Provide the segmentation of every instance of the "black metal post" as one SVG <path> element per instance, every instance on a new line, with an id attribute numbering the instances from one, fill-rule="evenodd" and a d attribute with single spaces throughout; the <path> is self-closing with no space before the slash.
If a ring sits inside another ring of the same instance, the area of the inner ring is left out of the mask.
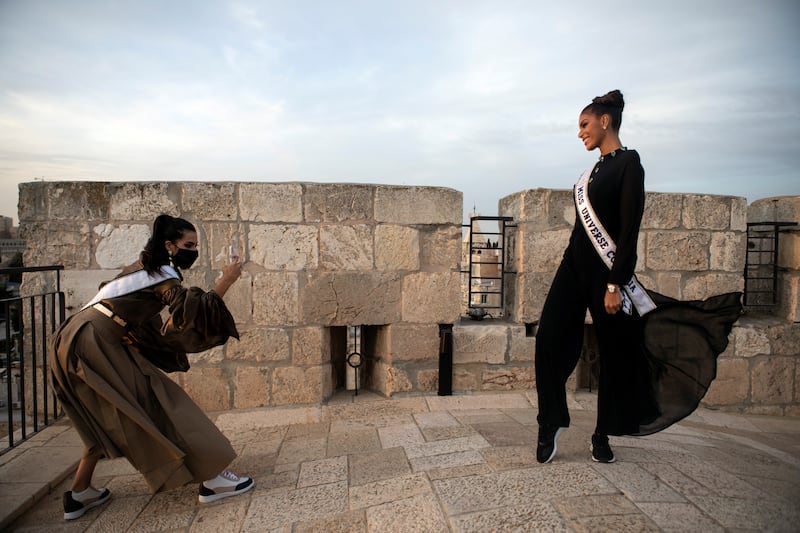
<path id="1" fill-rule="evenodd" d="M 452 324 L 439 324 L 440 333 L 439 374 L 439 384 L 438 395 L 443 396 L 452 395 L 453 359 L 453 353 Z"/>

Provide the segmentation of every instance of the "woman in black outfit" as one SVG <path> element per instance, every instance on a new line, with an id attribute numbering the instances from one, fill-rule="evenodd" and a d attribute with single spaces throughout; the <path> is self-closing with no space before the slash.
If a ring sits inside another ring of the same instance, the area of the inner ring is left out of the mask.
<path id="1" fill-rule="evenodd" d="M 576 223 L 543 307 L 536 339 L 535 367 L 539 410 L 538 416 L 539 430 L 537 460 L 542 463 L 550 462 L 556 454 L 558 436 L 570 424 L 565 385 L 581 354 L 586 309 L 590 311 L 598 343 L 600 370 L 596 427 L 591 440 L 592 460 L 609 464 L 615 460 L 607 435 L 644 435 L 660 430 L 693 412 L 715 374 L 716 356 L 727 345 L 727 335 L 740 310 L 738 293 L 724 294 L 722 302 L 679 302 L 647 290 L 645 299 L 659 304 L 658 312 L 623 304 L 623 298 L 630 300 L 624 292 L 634 276 L 637 258 L 637 240 L 645 204 L 644 171 L 637 151 L 624 148 L 619 137 L 624 101 L 620 91 L 615 90 L 593 100 L 579 115 L 579 136 L 588 151 L 598 149 L 601 157 L 576 186 L 576 206 L 581 200 L 582 190 L 607 234 L 616 246 L 611 269 L 601 257 L 605 241 L 584 227 L 585 210 L 576 208 Z M 698 349 L 677 353 L 674 346 L 665 344 L 664 339 L 676 336 L 697 344 Z M 693 378 L 686 380 L 686 371 L 676 359 L 687 362 Z M 662 317 L 668 318 L 668 327 L 664 330 Z M 645 328 L 652 315 L 654 327 Z"/>

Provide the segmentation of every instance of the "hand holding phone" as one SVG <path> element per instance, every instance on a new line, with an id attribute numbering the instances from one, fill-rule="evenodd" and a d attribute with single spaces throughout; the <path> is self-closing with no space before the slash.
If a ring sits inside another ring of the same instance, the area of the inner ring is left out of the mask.
<path id="1" fill-rule="evenodd" d="M 232 244 L 228 246 L 228 255 L 229 263 L 234 263 L 239 262 L 240 257 L 237 249 L 236 245 Z"/>

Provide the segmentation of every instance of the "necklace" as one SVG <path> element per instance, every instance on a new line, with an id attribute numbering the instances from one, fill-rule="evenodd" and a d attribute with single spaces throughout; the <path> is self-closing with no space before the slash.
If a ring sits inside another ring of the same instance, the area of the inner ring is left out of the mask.
<path id="1" fill-rule="evenodd" d="M 598 161 L 595 166 L 594 173 L 595 174 L 600 170 L 600 164 L 604 162 L 606 157 L 614 158 L 618 151 L 625 151 L 628 149 L 625 147 L 621 147 L 618 149 L 614 150 L 609 153 L 605 155 L 600 155 Z M 591 183 L 591 177 L 590 180 Z"/>

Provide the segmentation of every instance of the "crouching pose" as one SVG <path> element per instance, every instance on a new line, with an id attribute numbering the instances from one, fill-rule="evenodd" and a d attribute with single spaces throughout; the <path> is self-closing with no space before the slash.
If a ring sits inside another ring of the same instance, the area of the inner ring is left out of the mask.
<path id="1" fill-rule="evenodd" d="M 110 490 L 91 487 L 92 476 L 99 459 L 125 457 L 144 477 L 152 492 L 167 490 L 192 482 L 200 483 L 199 502 L 204 503 L 243 493 L 253 488 L 253 479 L 236 475 L 226 469 L 236 455 L 229 441 L 180 387 L 163 372 L 189 370 L 186 353 L 199 352 L 225 343 L 229 337 L 239 338 L 236 326 L 222 298 L 230 286 L 241 276 L 242 266 L 237 258 L 224 268 L 212 292 L 182 285 L 181 269 L 188 269 L 198 257 L 196 228 L 184 219 L 161 215 L 154 220 L 152 235 L 136 263 L 126 268 L 113 280 L 103 285 L 94 299 L 60 326 L 49 344 L 51 379 L 58 398 L 86 447 L 69 490 L 63 496 L 65 520 L 79 518 L 89 509 L 105 503 L 110 497 Z M 165 321 L 160 313 L 166 307 L 169 313 Z"/>

